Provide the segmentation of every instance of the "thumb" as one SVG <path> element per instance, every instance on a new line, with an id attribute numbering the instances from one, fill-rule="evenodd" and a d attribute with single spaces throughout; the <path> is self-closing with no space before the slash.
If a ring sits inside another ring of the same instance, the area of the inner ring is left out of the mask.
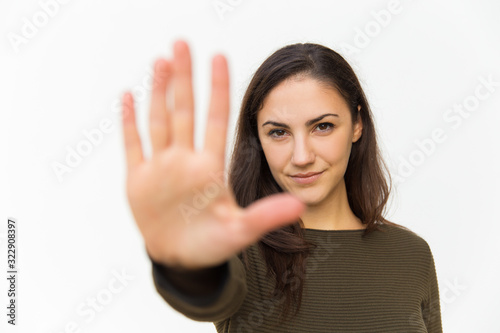
<path id="1" fill-rule="evenodd" d="M 305 209 L 305 204 L 293 195 L 286 193 L 280 193 L 266 197 L 255 202 L 250 205 L 245 209 L 244 222 L 247 227 L 248 236 L 253 237 L 256 239 L 260 238 L 263 234 L 288 224 L 292 223 L 298 219 Z"/>

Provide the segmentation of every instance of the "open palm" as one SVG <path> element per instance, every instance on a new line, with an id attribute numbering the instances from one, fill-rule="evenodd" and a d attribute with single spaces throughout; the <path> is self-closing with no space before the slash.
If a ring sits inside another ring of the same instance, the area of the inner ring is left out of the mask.
<path id="1" fill-rule="evenodd" d="M 194 150 L 194 99 L 193 95 L 190 51 L 186 41 L 177 41 L 174 45 L 174 60 L 158 59 L 155 65 L 153 90 L 152 91 L 149 124 L 152 155 L 147 161 L 144 157 L 141 142 L 136 124 L 133 97 L 128 91 L 123 97 L 123 133 L 127 164 L 127 196 L 133 216 L 144 239 L 147 251 L 152 259 L 162 264 L 189 269 L 194 269 L 218 265 L 260 238 L 267 232 L 296 220 L 304 209 L 304 204 L 289 194 L 281 193 L 257 201 L 246 208 L 239 207 L 233 195 L 225 183 L 224 176 L 226 136 L 229 113 L 229 78 L 227 62 L 223 55 L 215 55 L 212 60 L 212 89 L 203 150 Z M 173 87 L 173 110 L 169 110 L 169 104 L 166 99 L 167 91 Z"/>

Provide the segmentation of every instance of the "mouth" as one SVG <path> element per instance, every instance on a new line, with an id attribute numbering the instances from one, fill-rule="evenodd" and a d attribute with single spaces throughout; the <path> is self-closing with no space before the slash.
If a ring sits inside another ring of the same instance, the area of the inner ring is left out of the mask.
<path id="1" fill-rule="evenodd" d="M 303 174 L 301 173 L 290 176 L 291 179 L 295 182 L 299 184 L 310 184 L 314 182 L 322 175 L 323 171 L 321 172 L 311 172 Z"/>

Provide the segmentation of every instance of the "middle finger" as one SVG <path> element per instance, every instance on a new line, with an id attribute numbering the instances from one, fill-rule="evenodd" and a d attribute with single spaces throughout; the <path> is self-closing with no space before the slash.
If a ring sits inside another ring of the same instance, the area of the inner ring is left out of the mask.
<path id="1" fill-rule="evenodd" d="M 173 125 L 173 142 L 191 149 L 193 148 L 194 122 L 194 105 L 192 81 L 191 59 L 188 44 L 184 41 L 180 40 L 175 42 L 174 47 L 174 98 Z"/>

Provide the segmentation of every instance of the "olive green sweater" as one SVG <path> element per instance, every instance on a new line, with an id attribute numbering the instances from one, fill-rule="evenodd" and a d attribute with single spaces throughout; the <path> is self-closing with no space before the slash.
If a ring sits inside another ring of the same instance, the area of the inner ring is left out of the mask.
<path id="1" fill-rule="evenodd" d="M 327 230 L 305 229 L 305 238 L 317 244 L 306 263 L 306 276 L 300 312 L 283 323 L 278 325 L 278 316 L 283 297 L 271 298 L 268 294 L 273 290 L 274 281 L 266 276 L 266 266 L 256 244 L 249 247 L 249 269 L 245 268 L 240 256 L 235 256 L 222 265 L 197 272 L 179 272 L 152 261 L 153 280 L 157 291 L 169 305 L 192 320 L 213 322 L 218 332 L 400 332 L 442 332 L 438 285 L 433 257 L 427 242 L 415 233 L 398 227 L 383 225 L 381 230 L 362 237 L 363 230 Z"/>

